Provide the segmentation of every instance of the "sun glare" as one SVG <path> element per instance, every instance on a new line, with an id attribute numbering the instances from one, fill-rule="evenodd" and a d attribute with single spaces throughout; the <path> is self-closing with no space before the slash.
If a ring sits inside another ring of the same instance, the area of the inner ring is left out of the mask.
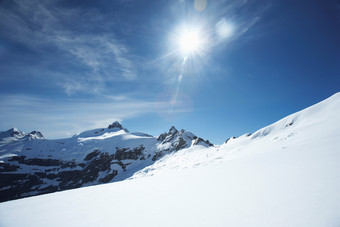
<path id="1" fill-rule="evenodd" d="M 183 52 L 188 53 L 195 52 L 193 51 L 197 50 L 200 44 L 200 38 L 198 32 L 194 31 L 187 31 L 189 32 L 185 32 L 180 38 L 179 42 L 180 48 Z"/>
<path id="2" fill-rule="evenodd" d="M 180 51 L 183 55 L 187 57 L 190 55 L 192 55 L 199 52 L 202 47 L 203 43 L 203 40 L 201 35 L 198 30 L 192 29 L 193 30 L 188 30 L 182 31 L 180 35 L 179 34 L 178 44 Z"/>

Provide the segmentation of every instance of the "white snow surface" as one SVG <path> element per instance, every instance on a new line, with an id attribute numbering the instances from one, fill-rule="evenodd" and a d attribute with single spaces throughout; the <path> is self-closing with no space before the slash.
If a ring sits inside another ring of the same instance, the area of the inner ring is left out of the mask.
<path id="1" fill-rule="evenodd" d="M 0 203 L 0 226 L 137 226 L 259 226 L 294 227 L 309 226 L 322 227 L 340 226 L 340 92 L 324 101 L 283 119 L 250 135 L 244 135 L 235 139 L 231 139 L 223 145 L 207 148 L 203 146 L 193 146 L 168 155 L 135 174 L 128 180 L 103 185 L 87 187 Z"/>

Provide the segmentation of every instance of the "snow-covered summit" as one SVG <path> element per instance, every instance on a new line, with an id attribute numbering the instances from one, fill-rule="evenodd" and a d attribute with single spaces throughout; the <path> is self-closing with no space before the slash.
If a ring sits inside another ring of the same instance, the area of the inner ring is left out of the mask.
<path id="1" fill-rule="evenodd" d="M 125 128 L 117 121 L 115 121 L 106 128 L 99 128 L 85 131 L 75 136 L 76 137 L 80 138 L 95 137 L 103 136 L 104 134 L 108 136 L 109 134 L 114 135 L 128 133 L 130 132 Z"/>
<path id="2" fill-rule="evenodd" d="M 42 133 L 38 131 L 33 131 L 29 133 L 28 132 L 27 137 L 30 139 L 45 139 Z"/>
<path id="3" fill-rule="evenodd" d="M 202 140 L 204 139 L 198 137 L 192 133 L 183 129 L 179 130 L 179 131 L 173 126 L 172 125 L 168 132 L 165 132 L 158 136 L 157 141 L 161 141 L 160 142 L 157 146 L 157 151 L 155 155 L 155 160 L 165 155 L 166 154 L 196 145 L 209 146 L 214 146 L 207 140 Z"/>
<path id="4" fill-rule="evenodd" d="M 126 128 L 122 128 L 124 127 L 117 121 L 114 122 L 108 126 L 108 129 L 118 129 L 126 131 L 124 132 L 129 132 Z"/>
<path id="5" fill-rule="evenodd" d="M 33 131 L 29 133 L 28 134 L 16 128 L 12 128 L 6 131 L 0 132 L 0 146 L 1 146 L 12 143 L 16 141 L 22 140 L 43 139 L 44 139 L 44 137 L 41 132 L 37 131 Z"/>
<path id="6" fill-rule="evenodd" d="M 24 137 L 26 134 L 25 133 L 21 131 L 16 128 L 12 128 L 6 131 L 0 132 L 0 136 L 1 140 L 3 138 L 12 137 L 18 139 Z"/>

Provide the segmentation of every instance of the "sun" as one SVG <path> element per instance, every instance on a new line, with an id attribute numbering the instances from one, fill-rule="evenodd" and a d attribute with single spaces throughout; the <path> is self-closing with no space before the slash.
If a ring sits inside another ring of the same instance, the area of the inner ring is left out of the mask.
<path id="1" fill-rule="evenodd" d="M 201 39 L 197 31 L 193 30 L 191 31 L 187 31 L 180 36 L 179 41 L 179 46 L 181 50 L 182 51 L 187 54 L 197 51 L 199 48 L 201 41 Z"/>
<path id="2" fill-rule="evenodd" d="M 199 30 L 195 29 L 186 29 L 180 32 L 178 39 L 178 46 L 180 51 L 183 55 L 187 57 L 191 55 L 197 54 L 202 48 L 204 43 L 204 39 L 203 39 L 201 34 L 200 34 Z"/>

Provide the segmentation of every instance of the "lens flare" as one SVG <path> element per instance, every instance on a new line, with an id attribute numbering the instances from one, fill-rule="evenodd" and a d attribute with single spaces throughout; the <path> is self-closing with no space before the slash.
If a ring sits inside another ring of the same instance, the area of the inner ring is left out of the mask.
<path id="1" fill-rule="evenodd" d="M 195 0 L 194 3 L 194 7 L 197 11 L 201 11 L 205 10 L 205 9 L 207 5 L 207 1 L 205 0 Z"/>
<path id="2" fill-rule="evenodd" d="M 224 40 L 228 39 L 233 35 L 234 31 L 234 26 L 229 22 L 226 19 L 222 18 L 216 25 L 216 33 L 218 37 L 220 40 Z"/>

